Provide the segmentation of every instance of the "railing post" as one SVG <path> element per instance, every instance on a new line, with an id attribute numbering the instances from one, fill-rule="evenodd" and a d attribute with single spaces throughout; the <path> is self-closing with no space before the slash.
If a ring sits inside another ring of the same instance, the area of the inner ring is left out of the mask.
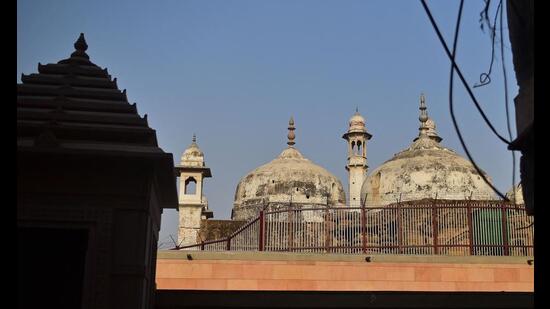
<path id="1" fill-rule="evenodd" d="M 231 249 L 231 237 L 230 235 L 227 239 L 226 248 L 227 251 L 230 251 Z"/>
<path id="2" fill-rule="evenodd" d="M 204 252 L 205 246 L 204 241 L 201 241 L 201 248 L 200 246 L 202 252 L 203 250 Z"/>
<path id="3" fill-rule="evenodd" d="M 403 253 L 402 242 L 402 211 L 401 204 L 399 201 L 397 204 L 397 213 L 398 231 L 398 249 L 400 254 Z"/>
<path id="4" fill-rule="evenodd" d="M 468 231 L 468 235 L 469 247 L 470 255 L 475 255 L 474 249 L 473 232 L 472 215 L 472 211 L 470 203 L 470 200 L 467 200 L 467 215 Z"/>
<path id="5" fill-rule="evenodd" d="M 294 218 L 294 215 L 292 207 L 289 207 L 288 214 L 288 251 L 292 252 L 293 245 L 294 241 L 294 226 L 293 222 Z"/>
<path id="6" fill-rule="evenodd" d="M 432 224 L 433 232 L 432 234 L 433 238 L 434 254 L 437 255 L 439 254 L 438 237 L 438 232 L 439 228 L 438 223 L 438 219 L 437 196 L 432 206 Z"/>
<path id="7" fill-rule="evenodd" d="M 507 210 L 506 205 L 505 203 L 501 203 L 502 217 L 502 233 L 503 237 L 504 255 L 506 256 L 510 255 L 509 249 L 508 236 L 508 229 Z"/>
<path id="8" fill-rule="evenodd" d="M 329 210 L 327 207 L 324 212 L 324 229 L 325 233 L 324 236 L 324 243 L 325 251 L 327 254 L 330 250 L 330 236 L 332 231 L 330 232 L 329 233 L 329 228 L 331 225 L 329 222 L 330 219 Z"/>
<path id="9" fill-rule="evenodd" d="M 366 232 L 366 211 L 364 203 L 361 207 L 361 224 L 362 244 L 362 250 L 365 255 L 367 251 Z"/>
<path id="10" fill-rule="evenodd" d="M 259 222 L 259 251 L 264 251 L 264 210 L 260 211 Z"/>

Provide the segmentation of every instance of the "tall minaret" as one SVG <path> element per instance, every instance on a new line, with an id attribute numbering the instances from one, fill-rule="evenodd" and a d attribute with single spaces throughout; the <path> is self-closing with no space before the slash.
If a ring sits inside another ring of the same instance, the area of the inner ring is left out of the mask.
<path id="1" fill-rule="evenodd" d="M 367 132 L 365 126 L 365 120 L 359 113 L 357 108 L 355 114 L 349 119 L 349 130 L 342 136 L 348 143 L 348 162 L 345 169 L 349 171 L 349 206 L 360 206 L 361 196 L 361 188 L 366 177 L 367 170 L 368 168 L 366 156 L 366 142 L 373 136 Z"/>
<path id="2" fill-rule="evenodd" d="M 211 176 L 210 168 L 205 167 L 204 156 L 196 143 L 196 138 L 194 134 L 192 143 L 184 152 L 181 158 L 180 164 L 175 167 L 180 179 L 179 202 L 179 219 L 178 242 L 180 246 L 195 244 L 199 241 L 198 237 L 200 229 L 201 219 L 207 219 L 213 216 L 212 212 L 208 208 L 207 198 L 202 194 L 203 184 L 203 179 Z"/>

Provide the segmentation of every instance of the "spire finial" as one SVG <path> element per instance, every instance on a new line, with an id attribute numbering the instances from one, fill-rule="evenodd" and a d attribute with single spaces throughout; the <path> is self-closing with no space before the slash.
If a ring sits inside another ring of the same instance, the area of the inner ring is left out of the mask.
<path id="1" fill-rule="evenodd" d="M 437 143 L 441 142 L 442 138 L 437 134 L 436 129 L 435 123 L 432 119 L 428 117 L 426 104 L 425 103 L 425 97 L 423 93 L 421 93 L 420 98 L 420 108 L 419 106 L 420 111 L 419 120 L 420 120 L 419 135 L 412 141 L 416 141 L 420 138 L 427 137 L 437 142 Z"/>
<path id="2" fill-rule="evenodd" d="M 427 108 L 425 104 L 425 97 L 423 93 L 421 93 L 420 98 L 420 108 L 419 106 L 420 114 L 419 119 L 421 123 L 419 130 L 420 130 L 420 135 L 426 135 L 427 133 L 427 129 L 426 122 L 428 119 L 427 111 L 426 110 Z"/>
<path id="3" fill-rule="evenodd" d="M 356 113 L 358 113 L 358 106 L 356 106 Z"/>
<path id="4" fill-rule="evenodd" d="M 292 148 L 295 143 L 294 141 L 295 137 L 294 129 L 295 131 L 294 120 L 292 116 L 290 117 L 288 129 L 289 131 L 287 137 L 288 137 L 288 141 L 287 144 L 288 144 L 290 148 L 291 146 Z"/>
<path id="5" fill-rule="evenodd" d="M 193 133 L 192 142 L 195 143 L 196 143 L 196 135 L 197 134 Z"/>
<path id="6" fill-rule="evenodd" d="M 84 33 L 81 33 L 79 37 L 75 43 L 74 44 L 75 51 L 71 54 L 71 58 L 75 57 L 84 58 L 88 61 L 89 57 L 86 53 L 85 51 L 87 50 L 88 46 L 84 37 Z"/>
<path id="7" fill-rule="evenodd" d="M 86 42 L 84 37 L 84 33 L 81 33 L 79 37 L 75 43 L 74 44 L 75 49 L 78 51 L 84 52 L 87 50 L 88 46 Z"/>

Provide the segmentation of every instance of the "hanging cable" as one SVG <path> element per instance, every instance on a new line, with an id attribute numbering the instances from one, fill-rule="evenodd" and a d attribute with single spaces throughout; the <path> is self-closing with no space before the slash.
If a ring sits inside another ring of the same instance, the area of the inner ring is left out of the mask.
<path id="1" fill-rule="evenodd" d="M 487 73 L 481 73 L 480 76 L 480 83 L 478 84 L 474 84 L 473 88 L 475 88 L 487 85 L 491 82 L 491 78 L 490 77 L 495 56 L 495 51 L 496 25 L 496 20 L 499 13 L 499 9 L 500 9 L 502 5 L 502 1 L 500 1 L 498 6 L 496 12 L 494 19 L 493 26 L 488 22 L 489 27 L 491 31 L 492 40 L 491 49 L 491 59 L 489 69 Z M 485 9 L 485 14 L 488 14 L 488 6 L 490 2 L 489 0 Z M 502 34 L 501 36 L 501 42 L 502 40 Z"/>
<path id="2" fill-rule="evenodd" d="M 507 201 L 509 200 L 495 187 L 489 182 L 484 174 L 475 162 L 470 154 L 468 149 L 465 143 L 457 123 L 456 118 L 454 114 L 453 99 L 453 87 L 454 71 L 455 69 L 459 72 L 455 62 L 455 56 L 457 44 L 463 5 L 464 0 L 461 0 L 459 9 L 459 13 L 456 24 L 454 37 L 453 44 L 453 48 L 452 55 L 450 52 L 449 55 L 452 63 L 450 72 L 449 95 L 449 105 L 452 121 L 462 146 L 466 154 L 471 162 L 478 173 L 482 178 L 491 188 L 495 192 L 502 198 Z M 425 2 L 425 0 L 421 0 L 421 2 L 432 23 L 437 30 L 438 35 L 440 35 L 439 29 L 436 26 L 430 11 Z M 448 51 L 446 44 L 444 44 L 447 51 Z"/>
<path id="3" fill-rule="evenodd" d="M 480 114 L 493 133 L 502 141 L 506 144 L 509 145 L 511 142 L 507 140 L 498 133 L 489 120 L 483 111 L 463 75 L 461 71 L 451 55 L 451 53 L 430 11 L 425 2 L 425 0 L 420 0 L 429 18 L 433 28 L 436 32 L 438 37 L 446 52 L 455 70 L 462 82 L 470 97 L 474 103 Z"/>

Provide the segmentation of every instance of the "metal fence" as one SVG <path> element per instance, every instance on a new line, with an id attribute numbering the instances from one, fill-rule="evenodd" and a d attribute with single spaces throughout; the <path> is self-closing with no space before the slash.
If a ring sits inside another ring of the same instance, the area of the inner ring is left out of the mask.
<path id="1" fill-rule="evenodd" d="M 227 238 L 174 249 L 186 250 L 229 251 L 267 251 L 386 254 L 432 255 L 472 255 L 533 256 L 533 217 L 527 216 L 523 205 L 514 205 L 500 201 L 464 201 L 424 200 L 422 201 L 406 202 L 377 207 L 344 207 L 292 208 L 261 211 L 258 217 L 250 221 Z"/>

